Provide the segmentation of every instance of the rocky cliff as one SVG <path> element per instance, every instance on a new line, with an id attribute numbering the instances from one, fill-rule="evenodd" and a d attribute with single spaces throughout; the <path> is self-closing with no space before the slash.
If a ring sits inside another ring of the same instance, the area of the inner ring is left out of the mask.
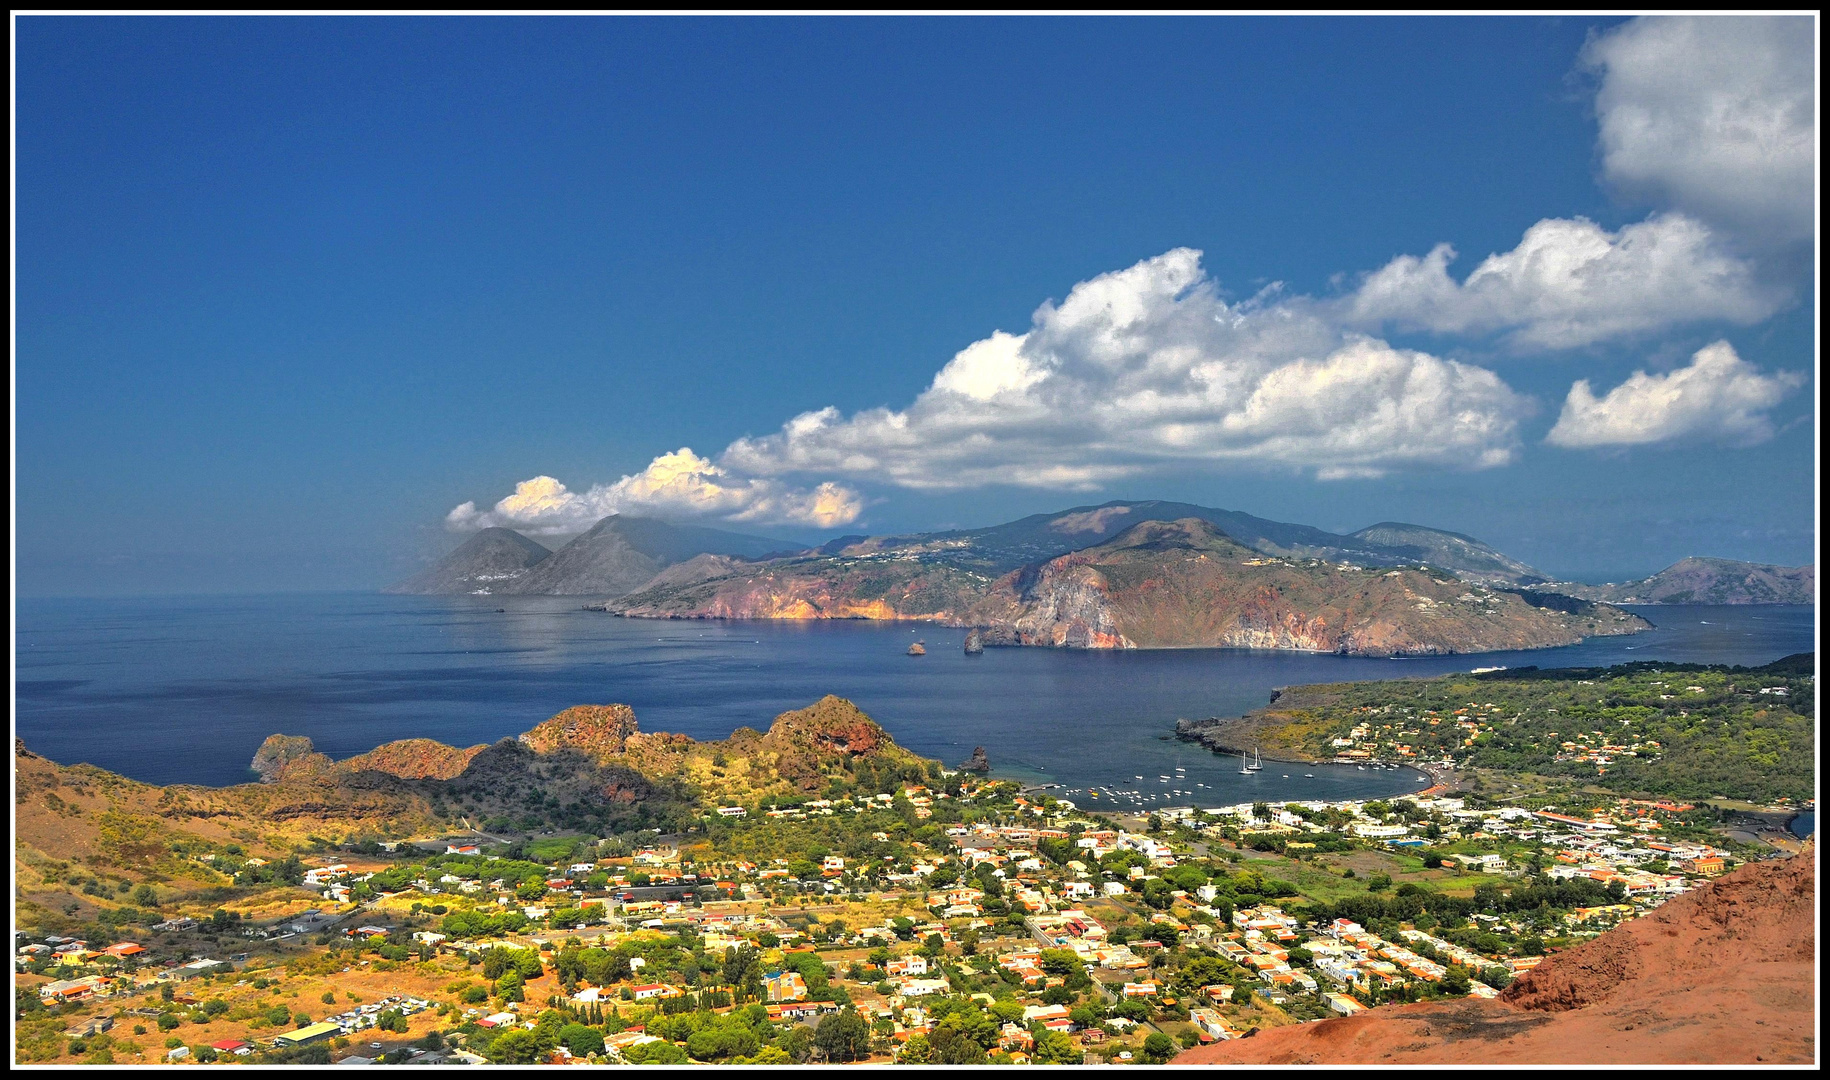
<path id="1" fill-rule="evenodd" d="M 1107 649 L 1214 647 L 1288 649 L 1362 655 L 1427 655 L 1535 648 L 1575 643 L 1585 636 L 1636 632 L 1651 624 L 1606 605 L 1514 589 L 1494 589 L 1416 567 L 1392 569 L 1271 557 L 1236 542 L 1203 518 L 1144 520 L 1101 543 L 994 577 L 981 564 L 961 566 L 958 552 L 850 545 L 840 554 L 751 564 L 698 560 L 603 609 L 632 617 L 783 619 L 854 618 L 926 620 L 976 628 L 985 644 Z"/>
<path id="2" fill-rule="evenodd" d="M 1650 624 L 1606 605 L 1545 600 L 1532 593 L 1474 585 L 1416 568 L 1387 569 L 1269 558 L 1232 540 L 1203 519 L 1185 519 L 1173 522 L 1143 522 L 1102 544 L 1003 577 L 968 615 L 996 643 L 1102 648 L 1224 647 L 1303 650 L 1374 656 L 1457 654 L 1572 644 L 1585 636 L 1637 632 Z"/>
<path id="3" fill-rule="evenodd" d="M 908 619 L 956 623 L 984 594 L 992 579 L 987 573 L 899 553 L 869 553 L 785 559 L 762 564 L 742 564 L 705 558 L 677 568 L 678 574 L 661 576 L 637 592 L 602 606 L 604 610 L 632 617 L 659 618 L 806 619 Z"/>
<path id="4" fill-rule="evenodd" d="M 1497 1001 L 1466 999 L 1374 1008 L 1351 1017 L 1261 1030 L 1255 1036 L 1196 1048 L 1176 1057 L 1175 1064 L 1460 1064 L 1464 1065 L 1813 1063 L 1815 1055 L 1815 849 L 1811 844 L 1804 853 L 1785 860 L 1747 864 L 1708 887 L 1677 897 L 1652 913 L 1551 958 L 1507 989 Z"/>

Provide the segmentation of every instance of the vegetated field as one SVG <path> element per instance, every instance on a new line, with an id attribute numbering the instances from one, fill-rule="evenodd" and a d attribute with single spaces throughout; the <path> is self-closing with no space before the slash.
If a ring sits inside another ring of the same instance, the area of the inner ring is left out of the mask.
<path id="1" fill-rule="evenodd" d="M 1426 679 L 1305 686 L 1285 692 L 1275 707 L 1257 714 L 1309 754 L 1325 757 L 1340 751 L 1334 740 L 1349 738 L 1381 759 L 1455 760 L 1470 768 L 1582 781 L 1610 792 L 1667 796 L 1692 800 L 1723 796 L 1767 804 L 1782 797 L 1797 802 L 1814 797 L 1814 655 L 1804 654 L 1757 669 L 1641 662 L 1604 669 L 1524 669 Z"/>

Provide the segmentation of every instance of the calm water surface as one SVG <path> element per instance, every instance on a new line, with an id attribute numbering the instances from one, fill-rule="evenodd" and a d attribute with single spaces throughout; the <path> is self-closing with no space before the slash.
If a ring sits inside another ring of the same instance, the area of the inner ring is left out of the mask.
<path id="1" fill-rule="evenodd" d="M 276 733 L 307 735 L 331 757 L 348 757 L 395 739 L 421 736 L 464 747 L 518 733 L 571 704 L 621 702 L 632 705 L 642 728 L 720 739 L 740 724 L 764 729 L 775 715 L 833 693 L 852 699 L 910 749 L 954 765 L 983 744 L 998 775 L 1076 790 L 1102 784 L 1138 792 L 1141 805 L 1223 805 L 1251 799 L 1362 798 L 1414 790 L 1428 782 L 1417 772 L 1266 763 L 1263 773 L 1241 776 L 1238 762 L 1164 737 L 1179 717 L 1232 716 L 1262 705 L 1275 687 L 1305 683 L 1431 675 L 1494 665 L 1589 666 L 1643 659 L 1757 665 L 1813 648 L 1814 618 L 1810 607 L 1667 607 L 1638 609 L 1658 630 L 1558 649 L 1433 659 L 1381 660 L 1247 650 L 1192 650 L 1120 653 L 996 648 L 972 658 L 962 654 L 964 632 L 924 625 L 841 622 L 786 623 L 627 620 L 581 610 L 577 598 L 303 595 L 18 602 L 16 731 L 30 749 L 58 761 L 91 763 L 147 782 L 225 784 L 249 779 L 248 762 L 264 737 Z M 909 658 L 906 646 L 920 639 L 929 655 Z"/>

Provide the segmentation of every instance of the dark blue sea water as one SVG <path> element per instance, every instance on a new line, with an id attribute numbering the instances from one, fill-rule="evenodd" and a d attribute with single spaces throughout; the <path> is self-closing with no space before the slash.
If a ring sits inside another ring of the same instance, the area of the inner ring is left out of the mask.
<path id="1" fill-rule="evenodd" d="M 1640 609 L 1658 630 L 1551 650 L 1434 659 L 1382 660 L 1248 650 L 1098 652 L 995 648 L 973 658 L 962 655 L 963 631 L 911 624 L 645 621 L 587 612 L 569 598 L 448 598 L 296 594 L 252 597 L 26 600 L 17 604 L 17 733 L 33 751 L 63 762 L 85 761 L 147 782 L 225 784 L 244 781 L 255 749 L 271 733 L 307 735 L 331 757 L 346 757 L 399 738 L 426 737 L 462 747 L 516 734 L 571 704 L 621 702 L 632 705 L 643 728 L 719 739 L 741 724 L 764 729 L 775 715 L 833 693 L 850 698 L 914 751 L 955 764 L 983 744 L 998 775 L 1078 789 L 1102 784 L 1144 791 L 1149 805 L 1224 805 L 1251 799 L 1355 798 L 1411 791 L 1427 783 L 1418 772 L 1266 763 L 1263 773 L 1241 776 L 1237 762 L 1164 737 L 1178 718 L 1236 715 L 1264 704 L 1273 688 L 1292 684 L 1428 675 L 1494 665 L 1584 666 L 1647 659 L 1758 665 L 1814 646 L 1814 617 L 1809 607 L 1676 607 Z M 905 655 L 916 639 L 926 640 L 928 656 Z"/>

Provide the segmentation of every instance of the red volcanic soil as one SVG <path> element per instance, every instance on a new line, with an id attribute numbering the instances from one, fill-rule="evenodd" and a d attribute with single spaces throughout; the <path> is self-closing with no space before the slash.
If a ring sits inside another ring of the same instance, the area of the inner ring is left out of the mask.
<path id="1" fill-rule="evenodd" d="M 1811 1063 L 1815 1060 L 1815 844 L 1802 854 L 1782 861 L 1747 864 L 1710 886 L 1679 896 L 1652 913 L 1549 959 L 1508 988 L 1499 1000 L 1466 999 L 1375 1008 L 1355 1016 L 1261 1031 L 1255 1036 L 1192 1049 L 1174 1058 L 1174 1063 L 1347 1064 L 1480 1063 L 1548 1064 Z"/>

